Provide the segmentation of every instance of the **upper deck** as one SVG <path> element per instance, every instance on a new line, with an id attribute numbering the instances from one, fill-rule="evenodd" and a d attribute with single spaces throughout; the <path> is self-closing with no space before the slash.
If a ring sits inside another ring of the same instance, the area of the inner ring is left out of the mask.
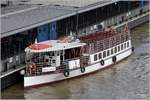
<path id="1" fill-rule="evenodd" d="M 59 42 L 57 41 L 59 40 L 49 40 L 47 41 L 46 41 L 38 43 L 31 45 L 24 50 L 27 52 L 34 52 L 32 53 L 44 52 L 57 51 L 69 49 L 74 48 L 81 47 L 86 45 L 86 43 L 80 43 L 79 41 L 69 42 L 61 42 L 63 43 Z"/>
<path id="2" fill-rule="evenodd" d="M 83 36 L 80 37 L 81 42 L 83 42 L 87 44 L 85 48 L 86 48 L 85 51 L 87 53 L 93 53 L 101 51 L 115 46 L 129 40 L 130 38 L 130 30 L 129 32 L 128 27 L 127 24 L 122 32 L 118 32 L 113 28 L 108 31 L 102 32 L 96 32 L 95 34 L 91 34 Z"/>

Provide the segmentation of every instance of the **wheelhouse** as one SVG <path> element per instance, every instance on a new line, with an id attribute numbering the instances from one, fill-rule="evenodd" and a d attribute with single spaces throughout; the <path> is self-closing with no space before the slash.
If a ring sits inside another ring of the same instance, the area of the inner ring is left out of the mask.
<path id="1" fill-rule="evenodd" d="M 40 73 L 49 72 L 53 72 L 60 68 L 63 65 L 67 65 L 69 67 L 74 67 L 70 65 L 72 65 L 76 63 L 74 62 L 78 63 L 78 65 L 80 64 L 79 61 L 80 60 L 76 61 L 75 60 L 79 59 L 80 56 L 82 56 L 82 48 L 87 44 L 78 42 L 77 41 L 69 43 L 61 43 L 57 41 L 53 40 L 50 40 L 45 42 L 34 44 L 30 46 L 25 49 L 26 55 L 27 72 L 29 72 L 28 75 L 33 75 Z M 40 71 L 38 70 L 39 68 L 40 70 Z M 34 71 L 35 69 L 35 73 Z"/>

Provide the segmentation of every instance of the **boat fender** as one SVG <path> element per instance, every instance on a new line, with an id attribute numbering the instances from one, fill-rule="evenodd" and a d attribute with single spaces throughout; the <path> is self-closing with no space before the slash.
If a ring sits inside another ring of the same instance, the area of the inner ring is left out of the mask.
<path id="1" fill-rule="evenodd" d="M 104 65 L 104 60 L 101 60 L 100 63 L 102 65 Z"/>
<path id="2" fill-rule="evenodd" d="M 69 76 L 69 70 L 65 70 L 64 72 L 64 76 L 67 77 Z"/>
<path id="3" fill-rule="evenodd" d="M 21 70 L 20 73 L 20 75 L 25 75 L 25 70 Z"/>
<path id="4" fill-rule="evenodd" d="M 85 71 L 85 67 L 80 67 L 82 73 L 86 72 Z"/>
<path id="5" fill-rule="evenodd" d="M 112 59 L 113 62 L 116 62 L 117 59 L 116 56 L 113 56 Z"/>
<path id="6" fill-rule="evenodd" d="M 132 47 L 132 51 L 136 50 L 134 49 L 136 48 Z"/>

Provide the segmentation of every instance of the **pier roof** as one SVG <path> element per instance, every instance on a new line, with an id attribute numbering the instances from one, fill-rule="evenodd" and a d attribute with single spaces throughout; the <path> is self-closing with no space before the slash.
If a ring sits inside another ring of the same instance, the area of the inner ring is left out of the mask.
<path id="1" fill-rule="evenodd" d="M 0 17 L 1 21 L 1 37 L 5 37 L 11 35 L 24 31 L 25 31 L 32 28 L 55 21 L 71 16 L 75 15 L 78 13 L 86 12 L 87 11 L 98 8 L 99 7 L 107 5 L 117 1 L 114 0 L 110 1 L 94 0 L 94 2 L 84 3 L 77 2 L 78 1 L 74 0 L 75 2 L 71 3 L 61 3 L 65 0 L 57 0 L 62 2 L 55 3 L 49 3 L 41 5 L 33 4 L 33 6 L 26 4 L 21 6 L 24 6 L 19 9 L 20 10 L 15 10 L 11 9 L 11 10 L 2 9 L 2 13 Z M 93 1 L 91 0 L 90 0 L 88 1 Z M 25 9 L 22 8 L 24 7 Z M 82 1 L 84 0 L 80 0 Z M 78 5 L 79 4 L 81 5 Z"/>

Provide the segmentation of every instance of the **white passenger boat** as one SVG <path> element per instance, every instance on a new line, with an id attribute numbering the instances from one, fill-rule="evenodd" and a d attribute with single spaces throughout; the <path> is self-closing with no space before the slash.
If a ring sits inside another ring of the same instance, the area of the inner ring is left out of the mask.
<path id="1" fill-rule="evenodd" d="M 128 26 L 125 26 L 124 31 L 120 32 L 120 33 L 113 29 L 111 29 L 108 31 L 102 32 L 98 32 L 91 34 L 79 37 L 78 39 L 76 38 L 68 38 L 68 37 L 62 40 L 49 40 L 44 42 L 36 43 L 31 45 L 25 49 L 26 55 L 26 66 L 24 78 L 24 87 L 34 86 L 58 81 L 67 79 L 91 73 L 96 71 L 107 67 L 117 62 L 122 60 L 132 54 L 132 47 L 131 42 L 130 33 L 127 27 Z"/>

